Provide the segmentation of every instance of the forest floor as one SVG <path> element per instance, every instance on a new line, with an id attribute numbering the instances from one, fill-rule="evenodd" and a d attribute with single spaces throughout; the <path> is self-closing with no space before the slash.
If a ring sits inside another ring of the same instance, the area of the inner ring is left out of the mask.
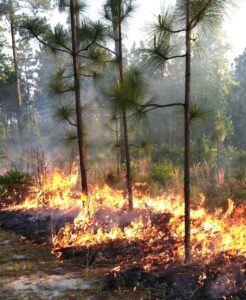
<path id="1" fill-rule="evenodd" d="M 51 255 L 51 249 L 47 244 L 39 245 L 33 243 L 20 236 L 13 233 L 0 230 L 0 299 L 9 300 L 7 299 L 26 300 L 33 299 L 37 300 L 42 299 L 63 300 L 67 299 L 74 300 L 108 300 L 125 299 L 129 300 L 146 299 L 141 291 L 128 291 L 124 290 L 110 291 L 105 290 L 103 286 L 104 274 L 108 271 L 106 267 L 95 267 L 85 268 L 73 259 L 64 261 L 57 260 L 55 256 Z"/>

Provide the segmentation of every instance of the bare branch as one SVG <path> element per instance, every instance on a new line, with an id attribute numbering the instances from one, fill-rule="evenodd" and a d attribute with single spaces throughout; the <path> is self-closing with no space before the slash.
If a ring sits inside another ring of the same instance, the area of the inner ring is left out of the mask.
<path id="1" fill-rule="evenodd" d="M 98 43 L 96 43 L 97 46 L 115 55 L 116 56 L 118 56 L 118 54 L 114 51 L 107 47 Z"/>
<path id="2" fill-rule="evenodd" d="M 187 31 L 185 30 L 187 29 L 183 28 L 185 29 L 173 30 L 167 27 L 163 27 L 162 25 L 162 29 L 163 29 L 168 32 L 174 34 L 179 33 Z"/>
<path id="3" fill-rule="evenodd" d="M 64 121 L 65 119 L 71 126 L 76 127 L 77 127 L 77 124 L 72 122 L 67 116 L 62 116 L 64 117 Z"/>
<path id="4" fill-rule="evenodd" d="M 180 55 L 176 55 L 168 57 L 167 57 L 164 55 L 160 55 L 163 59 L 168 60 L 174 59 L 177 58 L 182 58 L 186 57 L 186 54 L 182 54 Z"/>
<path id="5" fill-rule="evenodd" d="M 149 112 L 158 108 L 165 108 L 169 107 L 180 106 L 184 107 L 185 105 L 184 103 L 176 102 L 177 103 L 163 104 L 164 105 L 160 104 L 149 104 L 141 105 L 141 108 L 144 110 L 140 111 L 144 113 Z M 143 109 L 148 108 L 145 110 Z"/>

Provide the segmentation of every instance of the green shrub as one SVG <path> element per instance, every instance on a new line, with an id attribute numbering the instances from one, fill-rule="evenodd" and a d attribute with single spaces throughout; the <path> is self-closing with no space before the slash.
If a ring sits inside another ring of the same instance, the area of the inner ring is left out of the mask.
<path id="1" fill-rule="evenodd" d="M 235 171 L 235 175 L 236 179 L 241 180 L 242 180 L 246 179 L 246 151 L 240 151 L 236 159 L 234 161 L 234 166 L 233 166 Z"/>
<path id="2" fill-rule="evenodd" d="M 215 162 L 217 155 L 217 151 L 213 144 L 213 142 L 208 137 L 204 136 L 203 136 L 191 142 L 191 147 L 192 149 L 191 154 L 191 158 L 192 164 L 198 164 L 196 163 L 206 162 L 211 165 L 212 164 Z"/>
<path id="3" fill-rule="evenodd" d="M 218 152 L 217 158 L 217 162 L 218 166 L 222 167 L 226 169 L 230 169 L 233 167 L 234 161 L 235 163 L 237 159 L 239 155 L 239 154 L 238 150 L 232 146 L 221 146 Z"/>
<path id="4" fill-rule="evenodd" d="M 175 166 L 182 166 L 183 164 L 183 151 L 184 153 L 183 147 L 171 147 L 170 145 L 164 144 L 159 145 L 161 146 L 156 147 L 152 150 L 151 155 L 152 161 L 156 163 L 160 163 L 164 161 L 163 160 L 171 161 L 173 162 Z"/>
<path id="5" fill-rule="evenodd" d="M 156 163 L 151 166 L 151 170 L 150 175 L 151 179 L 155 182 L 157 182 L 161 184 L 166 183 L 171 180 L 174 179 L 174 173 L 170 165 L 166 160 L 165 162 L 161 163 Z"/>
<path id="6" fill-rule="evenodd" d="M 30 192 L 33 183 L 32 176 L 29 174 L 20 172 L 16 170 L 15 170 L 7 172 L 5 175 L 0 176 L 0 206 L 4 206 L 12 204 L 18 204 L 22 202 L 23 202 Z"/>

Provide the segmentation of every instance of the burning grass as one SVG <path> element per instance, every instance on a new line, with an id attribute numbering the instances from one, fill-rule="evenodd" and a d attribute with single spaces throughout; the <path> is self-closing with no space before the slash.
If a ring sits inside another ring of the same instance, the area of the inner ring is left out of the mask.
<path id="1" fill-rule="evenodd" d="M 127 241 L 129 244 L 138 242 L 146 245 L 147 249 L 153 249 L 157 256 L 148 254 L 144 256 L 147 260 L 146 267 L 151 267 L 151 261 L 159 261 L 163 266 L 173 261 L 182 260 L 183 255 L 184 215 L 183 201 L 182 197 L 173 193 L 165 193 L 161 196 L 151 197 L 148 193 L 146 185 L 140 183 L 135 185 L 134 196 L 134 212 L 127 211 L 127 202 L 122 190 L 115 190 L 107 186 L 101 187 L 95 186 L 90 188 L 91 192 L 88 198 L 76 192 L 77 172 L 75 168 L 69 177 L 60 170 L 56 169 L 47 175 L 41 187 L 34 187 L 31 194 L 22 204 L 5 208 L 6 210 L 59 209 L 66 211 L 77 209 L 78 213 L 73 224 L 66 224 L 53 239 L 54 251 L 68 247 L 84 247 L 88 248 L 104 244 Z M 217 209 L 213 212 L 208 211 L 204 206 L 204 197 L 200 195 L 199 205 L 193 206 L 191 211 L 192 229 L 191 233 L 192 239 L 192 250 L 194 259 L 208 259 L 222 252 L 229 252 L 236 255 L 246 255 L 246 227 L 245 220 L 246 214 L 245 201 L 237 205 L 229 198 L 227 210 Z"/>
<path id="2" fill-rule="evenodd" d="M 146 184 L 136 184 L 134 191 L 134 211 L 130 212 L 127 209 L 127 202 L 123 191 L 113 189 L 107 186 L 101 187 L 95 186 L 90 188 L 91 194 L 87 197 L 79 194 L 76 189 L 77 173 L 73 172 L 70 176 L 66 176 L 60 170 L 56 170 L 47 176 L 41 188 L 34 188 L 32 195 L 23 204 L 5 208 L 9 210 L 18 210 L 59 208 L 66 212 L 75 208 L 79 211 L 72 224 L 68 223 L 63 227 L 52 237 L 53 251 L 59 257 L 81 256 L 86 257 L 86 264 L 92 264 L 96 258 L 100 261 L 109 259 L 114 267 L 111 273 L 115 279 L 120 273 L 122 278 L 126 274 L 139 278 L 144 281 L 146 274 L 163 271 L 168 272 L 172 269 L 172 274 L 186 274 L 187 271 L 182 264 L 184 253 L 183 239 L 184 233 L 184 210 L 182 197 L 171 192 L 165 193 L 161 196 L 151 197 L 148 193 Z M 208 289 L 213 290 L 216 296 L 221 294 L 216 286 L 231 285 L 245 294 L 246 290 L 245 283 L 235 287 L 245 276 L 246 238 L 246 201 L 236 204 L 229 198 L 226 210 L 219 208 L 212 212 L 205 208 L 204 203 L 205 199 L 201 194 L 198 205 L 193 205 L 191 212 L 191 240 L 193 260 L 195 264 L 193 271 L 197 288 L 201 289 L 205 285 L 210 285 Z M 141 275 L 130 275 L 126 271 L 137 267 Z M 238 275 L 229 270 L 237 268 Z M 185 280 L 179 278 L 184 285 Z M 230 288 L 228 294 L 232 293 Z"/>
<path id="3" fill-rule="evenodd" d="M 74 219 L 74 224 L 68 224 L 53 238 L 54 250 L 57 252 L 68 247 L 93 248 L 98 248 L 103 247 L 108 244 L 117 244 L 121 245 L 126 244 L 141 244 L 137 259 L 141 259 L 145 269 L 150 269 L 156 264 L 165 267 L 171 263 L 181 261 L 184 253 L 183 242 L 184 230 L 183 201 L 181 197 L 173 194 L 164 194 L 160 197 L 152 198 L 148 195 L 135 192 L 134 202 L 135 204 L 135 212 L 129 212 L 126 210 L 124 197 L 122 191 L 115 191 L 107 187 L 101 189 L 96 188 L 86 209 L 82 210 L 78 216 Z M 220 253 L 228 251 L 234 255 L 246 255 L 246 225 L 244 220 L 246 216 L 245 203 L 235 206 L 233 201 L 229 199 L 227 210 L 217 209 L 214 213 L 210 212 L 203 207 L 203 199 L 201 199 L 201 204 L 191 210 L 192 228 L 191 234 L 192 236 L 192 251 L 194 259 L 210 259 Z"/>

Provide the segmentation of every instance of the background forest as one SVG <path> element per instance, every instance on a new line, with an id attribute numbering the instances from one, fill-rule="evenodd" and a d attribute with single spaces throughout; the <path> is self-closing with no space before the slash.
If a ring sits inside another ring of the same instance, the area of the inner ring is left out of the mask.
<path id="1" fill-rule="evenodd" d="M 0 153 L 1 176 L 8 171 L 18 171 L 20 175 L 24 172 L 32 175 L 41 159 L 48 168 L 57 167 L 68 170 L 74 161 L 78 161 L 78 151 L 76 126 L 75 97 L 70 74 L 71 59 L 65 51 L 60 51 L 30 38 L 26 29 L 40 31 L 40 36 L 50 29 L 43 24 L 50 24 L 54 33 L 52 45 L 63 44 L 65 50 L 70 25 L 63 11 L 64 23 L 55 27 L 49 18 L 49 12 L 58 8 L 54 2 L 37 1 L 11 1 L 11 11 L 8 1 L 1 1 L 0 66 Z M 204 192 L 209 207 L 224 205 L 228 196 L 238 200 L 246 198 L 246 100 L 246 50 L 231 63 L 228 58 L 228 51 L 230 47 L 221 28 L 209 35 L 200 30 L 195 33 L 192 57 L 191 93 L 192 103 L 190 112 L 192 117 L 191 128 L 191 199 L 199 199 L 198 194 Z M 182 58 L 166 61 L 164 72 L 160 74 L 146 63 L 146 52 L 142 50 L 147 48 L 152 37 L 151 33 L 146 31 L 146 40 L 133 44 L 130 50 L 125 48 L 123 43 L 122 63 L 124 67 L 126 90 L 138 78 L 130 95 L 136 97 L 137 105 L 128 105 L 125 112 L 128 120 L 128 135 L 131 160 L 131 175 L 134 183 L 146 183 L 149 190 L 156 195 L 166 189 L 174 189 L 177 193 L 182 191 L 184 141 L 182 108 L 177 106 L 157 109 L 139 109 L 139 103 L 144 103 L 145 108 L 151 103 L 162 105 L 174 102 L 182 102 L 184 91 L 184 74 L 185 62 Z M 118 111 L 121 104 L 117 100 L 121 92 L 113 85 L 117 77 L 116 62 L 112 53 L 107 49 L 112 43 L 113 32 L 102 33 L 99 27 L 86 25 L 87 17 L 84 8 L 81 33 L 90 45 L 89 37 L 93 39 L 93 30 L 102 35 L 90 51 L 80 56 L 82 61 L 85 56 L 89 60 L 81 66 L 80 91 L 84 124 L 83 135 L 86 140 L 88 160 L 88 182 L 123 187 L 125 170 L 127 165 L 121 152 L 122 144 L 121 125 L 118 118 Z M 30 25 L 30 16 L 39 17 L 46 17 L 46 23 L 42 23 L 42 29 Z M 14 23 L 15 30 L 17 63 L 13 61 L 13 39 L 11 42 L 11 32 Z M 16 84 L 17 76 L 20 83 L 20 102 L 16 96 Z M 106 15 L 102 28 L 108 27 L 107 10 L 102 8 L 102 15 Z M 123 26 L 123 37 L 131 34 L 131 28 Z M 183 45 L 177 41 L 181 52 Z M 104 37 L 111 35 L 111 42 Z M 64 6 L 59 8 L 66 9 L 66 0 Z"/>

